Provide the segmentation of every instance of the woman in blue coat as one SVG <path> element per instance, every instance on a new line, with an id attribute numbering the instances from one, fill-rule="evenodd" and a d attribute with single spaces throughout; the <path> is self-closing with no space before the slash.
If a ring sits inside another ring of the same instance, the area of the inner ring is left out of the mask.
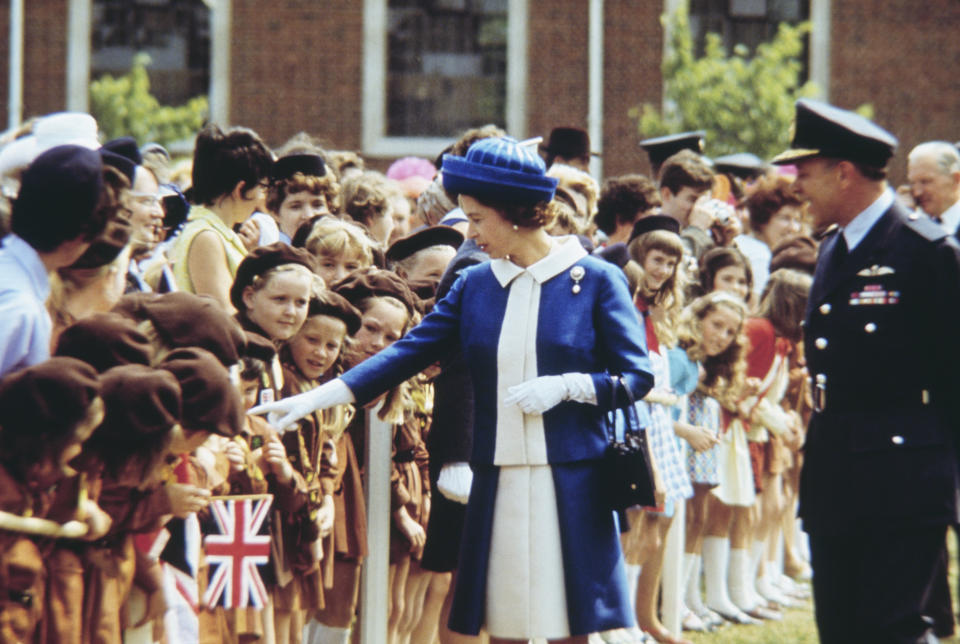
<path id="1" fill-rule="evenodd" d="M 444 188 L 456 195 L 470 222 L 469 235 L 492 260 L 466 270 L 423 322 L 400 341 L 320 388 L 258 409 L 284 413 L 280 427 L 313 410 L 351 402 L 366 403 L 460 347 L 471 369 L 475 392 L 474 442 L 471 463 L 473 472 L 450 628 L 471 635 L 484 628 L 495 642 L 541 637 L 554 641 L 585 642 L 589 633 L 634 625 L 633 607 L 627 592 L 615 518 L 604 498 L 602 460 L 606 445 L 605 412 L 612 407 L 613 374 L 620 375 L 638 400 L 653 384 L 645 349 L 645 341 L 623 274 L 615 266 L 589 256 L 574 237 L 554 238 L 545 233 L 556 180 L 545 176 L 545 166 L 533 148 L 505 137 L 476 141 L 464 157 L 444 156 L 443 173 Z"/>

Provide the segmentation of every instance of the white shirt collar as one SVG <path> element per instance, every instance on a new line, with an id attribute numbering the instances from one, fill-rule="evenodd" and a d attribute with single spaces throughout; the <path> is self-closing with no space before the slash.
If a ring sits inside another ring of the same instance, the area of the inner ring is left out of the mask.
<path id="1" fill-rule="evenodd" d="M 880 197 L 848 223 L 843 229 L 843 234 L 850 252 L 859 244 L 885 212 L 894 204 L 894 192 L 889 188 L 884 190 Z"/>
<path id="2" fill-rule="evenodd" d="M 491 261 L 491 269 L 501 286 L 505 288 L 520 274 L 527 272 L 532 276 L 534 280 L 541 284 L 562 272 L 587 255 L 579 241 L 574 235 L 560 238 L 556 238 L 556 242 L 548 254 L 536 262 L 525 268 L 521 267 L 506 259 L 496 259 Z"/>
<path id="3" fill-rule="evenodd" d="M 957 232 L 960 227 L 960 201 L 958 201 L 941 213 L 940 218 L 940 225 L 947 233 L 952 235 Z"/>
<path id="4" fill-rule="evenodd" d="M 37 252 L 31 245 L 14 233 L 9 233 L 3 240 L 3 246 L 24 269 L 39 299 L 45 301 L 49 295 L 50 291 L 49 275 L 46 268 Z"/>

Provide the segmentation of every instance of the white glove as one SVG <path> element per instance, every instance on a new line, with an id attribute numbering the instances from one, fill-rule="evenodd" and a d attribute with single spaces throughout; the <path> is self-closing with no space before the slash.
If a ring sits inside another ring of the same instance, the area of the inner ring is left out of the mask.
<path id="1" fill-rule="evenodd" d="M 329 381 L 310 391 L 269 403 L 263 404 L 250 409 L 248 413 L 260 415 L 270 413 L 269 422 L 280 431 L 284 431 L 293 425 L 296 421 L 312 412 L 354 402 L 355 398 L 351 390 L 340 378 Z M 281 417 L 275 421 L 274 415 Z"/>
<path id="2" fill-rule="evenodd" d="M 438 490 L 446 498 L 457 503 L 467 504 L 473 477 L 472 469 L 467 462 L 454 462 L 442 466 L 437 483 Z"/>
<path id="3" fill-rule="evenodd" d="M 525 414 L 541 414 L 551 409 L 564 400 L 572 400 L 585 403 L 596 404 L 596 392 L 592 379 L 589 374 L 579 373 L 569 373 L 556 376 L 541 376 L 508 388 L 509 395 L 504 401 L 505 405 L 517 404 Z"/>

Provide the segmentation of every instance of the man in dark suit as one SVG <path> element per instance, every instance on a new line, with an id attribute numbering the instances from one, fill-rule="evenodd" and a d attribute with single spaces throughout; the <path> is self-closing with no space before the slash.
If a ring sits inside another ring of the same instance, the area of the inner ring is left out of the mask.
<path id="1" fill-rule="evenodd" d="M 826 104 L 805 99 L 798 101 L 793 147 L 773 161 L 797 165 L 796 189 L 808 203 L 817 228 L 836 227 L 822 243 L 806 315 L 804 345 L 814 389 L 815 409 L 808 432 L 800 489 L 800 515 L 810 536 L 816 616 L 821 642 L 908 643 L 936 641 L 923 608 L 937 567 L 947 525 L 958 521 L 958 477 L 954 442 L 960 358 L 960 337 L 954 327 L 960 316 L 960 245 L 930 219 L 909 213 L 897 204 L 884 176 L 897 142 L 892 135 L 862 117 Z"/>

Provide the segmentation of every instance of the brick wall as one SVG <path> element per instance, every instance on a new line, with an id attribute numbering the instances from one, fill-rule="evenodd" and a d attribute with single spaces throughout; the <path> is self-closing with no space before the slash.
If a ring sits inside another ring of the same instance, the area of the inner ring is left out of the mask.
<path id="1" fill-rule="evenodd" d="M 66 66 L 67 0 L 30 0 L 25 3 L 24 48 L 24 82 L 23 119 L 65 109 L 66 97 Z M 3 57 L 3 76 L 8 73 L 8 54 Z M 4 12 L 8 15 L 3 19 L 6 26 L 9 14 L 9 3 L 4 1 Z M 0 37 L 8 41 L 8 26 Z"/>
<path id="2" fill-rule="evenodd" d="M 587 127 L 588 103 L 588 3 L 581 0 L 551 0 L 551 2 L 529 2 L 527 122 L 529 136 L 543 136 L 545 142 L 552 128 L 559 126 Z"/>
<path id="3" fill-rule="evenodd" d="M 651 174 L 646 154 L 638 147 L 639 136 L 635 120 L 628 118 L 628 110 L 641 103 L 659 104 L 662 99 L 662 84 L 661 67 L 663 44 L 663 32 L 659 20 L 663 4 L 659 2 L 638 2 L 630 0 L 605 0 L 604 78 L 604 176 L 609 177 L 635 172 Z"/>
<path id="4" fill-rule="evenodd" d="M 362 2 L 356 0 L 233 0 L 233 33 L 231 75 L 231 122 L 254 128 L 270 145 L 279 145 L 292 135 L 302 130 L 322 138 L 330 147 L 358 149 L 361 141 Z"/>
<path id="5" fill-rule="evenodd" d="M 878 2 L 867 0 L 834 0 L 832 4 L 831 63 L 830 101 L 840 106 L 853 108 L 865 103 L 873 104 L 875 121 L 899 137 L 900 146 L 891 166 L 890 180 L 896 184 L 905 182 L 906 155 L 913 146 L 925 140 L 942 139 L 953 142 L 960 139 L 960 55 L 956 26 L 960 24 L 960 3 L 955 0 L 931 0 L 921 3 L 905 0 Z"/>

